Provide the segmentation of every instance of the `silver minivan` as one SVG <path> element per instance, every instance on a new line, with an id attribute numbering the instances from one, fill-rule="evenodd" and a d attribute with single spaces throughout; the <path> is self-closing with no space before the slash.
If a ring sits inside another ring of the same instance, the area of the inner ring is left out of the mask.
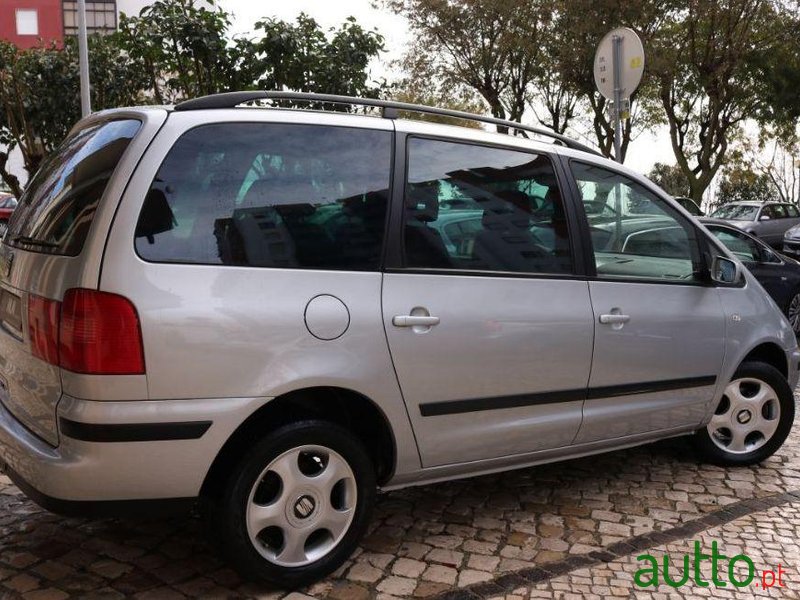
<path id="1" fill-rule="evenodd" d="M 0 464 L 25 493 L 46 508 L 66 514 L 107 514 L 204 502 L 224 552 L 245 575 L 293 588 L 335 570 L 355 548 L 368 525 L 376 492 L 605 452 L 675 436 L 689 436 L 703 459 L 730 466 L 762 462 L 780 447 L 792 427 L 799 355 L 795 335 L 784 316 L 742 264 L 671 198 L 647 180 L 561 136 L 495 119 L 391 102 L 285 93 L 255 92 L 217 95 L 166 108 L 121 109 L 99 113 L 80 122 L 29 183 L 0 246 Z M 396 117 L 398 109 L 470 118 L 551 137 L 555 143 Z M 251 105 L 254 100 L 290 98 L 324 108 L 335 102 L 379 107 L 381 116 Z"/>

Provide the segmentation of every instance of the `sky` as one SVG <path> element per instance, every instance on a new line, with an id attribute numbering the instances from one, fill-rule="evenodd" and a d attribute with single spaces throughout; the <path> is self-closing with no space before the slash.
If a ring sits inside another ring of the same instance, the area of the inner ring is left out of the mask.
<path id="1" fill-rule="evenodd" d="M 285 20 L 292 20 L 303 11 L 325 27 L 337 27 L 349 16 L 354 16 L 362 26 L 368 29 L 376 28 L 386 39 L 387 52 L 381 61 L 373 67 L 373 77 L 386 77 L 389 81 L 402 75 L 391 68 L 390 62 L 402 56 L 410 40 L 410 34 L 405 19 L 387 10 L 372 8 L 373 0 L 220 0 L 220 5 L 233 15 L 233 33 L 245 35 L 251 31 L 254 23 L 263 17 L 272 16 Z M 643 133 L 631 142 L 624 165 L 646 174 L 656 162 L 674 164 L 675 160 L 667 137 L 668 133 L 664 128 L 651 133 Z M 595 146 L 592 138 L 581 140 Z"/>

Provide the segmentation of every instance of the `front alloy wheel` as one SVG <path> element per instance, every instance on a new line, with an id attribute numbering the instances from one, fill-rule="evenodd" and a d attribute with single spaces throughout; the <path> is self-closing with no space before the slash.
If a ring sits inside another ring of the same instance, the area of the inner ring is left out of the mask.
<path id="1" fill-rule="evenodd" d="M 771 386 L 760 380 L 752 378 L 740 378 L 732 381 L 726 388 L 722 398 L 707 428 L 711 440 L 723 451 L 735 454 L 746 454 L 759 449 L 769 441 L 778 429 L 781 414 L 780 401 L 776 392 Z"/>
<path id="2" fill-rule="evenodd" d="M 693 438 L 701 457 L 716 464 L 727 465 L 747 465 L 761 462 L 778 450 L 788 436 L 794 420 L 795 405 L 792 391 L 783 375 L 771 365 L 755 361 L 742 363 L 726 387 L 712 417 L 706 427 L 698 431 Z"/>
<path id="3" fill-rule="evenodd" d="M 376 490 L 374 467 L 364 446 L 352 433 L 338 425 L 323 421 L 301 421 L 270 432 L 245 455 L 234 470 L 220 500 L 213 507 L 214 522 L 224 551 L 233 565 L 247 578 L 265 581 L 287 588 L 294 588 L 314 581 L 337 569 L 355 549 L 368 525 Z"/>

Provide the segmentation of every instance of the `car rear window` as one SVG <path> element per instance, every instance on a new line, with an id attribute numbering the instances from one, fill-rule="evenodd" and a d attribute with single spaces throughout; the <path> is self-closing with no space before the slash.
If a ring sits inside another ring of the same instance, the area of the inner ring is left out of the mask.
<path id="1" fill-rule="evenodd" d="M 46 159 L 25 190 L 11 219 L 5 243 L 31 251 L 70 256 L 77 256 L 81 251 L 98 204 L 122 156 L 142 124 L 137 120 L 127 119 L 98 123 L 82 129 L 70 136 Z"/>

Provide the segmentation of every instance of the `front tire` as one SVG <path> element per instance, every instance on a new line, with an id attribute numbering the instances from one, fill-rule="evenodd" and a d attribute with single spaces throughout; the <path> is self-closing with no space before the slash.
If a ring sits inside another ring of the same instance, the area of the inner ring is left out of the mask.
<path id="1" fill-rule="evenodd" d="M 353 552 L 368 526 L 376 491 L 375 470 L 364 446 L 347 430 L 335 424 L 322 421 L 304 421 L 282 427 L 269 434 L 244 456 L 234 471 L 214 512 L 214 520 L 223 550 L 232 564 L 247 578 L 272 583 L 291 589 L 313 582 L 337 569 Z"/>
<path id="2" fill-rule="evenodd" d="M 712 463 L 725 466 L 744 466 L 762 462 L 777 451 L 789 435 L 795 415 L 795 404 L 793 393 L 786 380 L 779 371 L 770 365 L 754 361 L 744 363 L 737 369 L 731 381 L 726 387 L 722 397 L 708 425 L 694 434 L 693 440 L 701 458 Z"/>
<path id="3" fill-rule="evenodd" d="M 788 302 L 784 311 L 796 336 L 800 336 L 800 288 L 796 288 L 792 294 Z"/>

